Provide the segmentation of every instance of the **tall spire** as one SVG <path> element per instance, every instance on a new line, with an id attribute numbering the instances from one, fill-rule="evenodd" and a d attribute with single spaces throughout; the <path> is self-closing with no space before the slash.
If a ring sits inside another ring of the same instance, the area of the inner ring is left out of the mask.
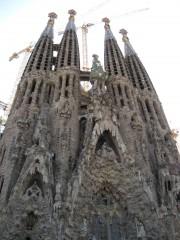
<path id="1" fill-rule="evenodd" d="M 74 23 L 74 16 L 76 15 L 76 11 L 72 9 L 68 11 L 69 15 L 70 13 L 69 20 L 65 29 L 65 31 L 59 47 L 56 65 L 55 70 L 58 70 L 59 68 L 70 67 L 80 68 L 79 51 L 78 41 L 76 31 L 76 27 Z"/>
<path id="2" fill-rule="evenodd" d="M 125 68 L 124 58 L 121 51 L 113 34 L 110 28 L 110 24 L 109 26 L 110 20 L 107 18 L 103 18 L 102 20 L 105 24 L 104 29 L 105 27 L 105 41 L 104 45 L 105 45 L 104 53 L 105 65 L 105 69 L 108 73 L 110 75 L 116 75 L 123 76 L 127 76 L 126 67 Z"/>
<path id="3" fill-rule="evenodd" d="M 51 70 L 52 65 L 53 49 L 53 31 L 54 21 L 57 17 L 57 14 L 53 12 L 52 12 L 48 14 L 49 19 L 47 25 L 41 35 L 39 39 L 34 48 L 26 67 L 24 73 L 25 74 L 32 71 L 33 70 Z"/>
<path id="4" fill-rule="evenodd" d="M 132 80 L 134 87 L 141 89 L 145 89 L 152 90 L 153 88 L 150 78 L 146 70 L 138 56 L 132 46 L 127 35 L 128 32 L 124 29 L 121 29 L 120 32 L 122 35 L 123 36 L 122 39 L 124 43 L 125 55 L 125 61 L 127 65 L 131 80 Z"/>

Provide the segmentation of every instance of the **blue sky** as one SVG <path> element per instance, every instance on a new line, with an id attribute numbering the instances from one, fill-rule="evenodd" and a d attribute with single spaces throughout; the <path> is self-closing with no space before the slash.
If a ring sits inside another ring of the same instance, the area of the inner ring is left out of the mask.
<path id="1" fill-rule="evenodd" d="M 26 0 L 1 0 L 0 3 L 0 20 L 4 19 L 10 16 L 20 9 L 21 8 L 22 8 L 27 5 L 30 1 Z"/>

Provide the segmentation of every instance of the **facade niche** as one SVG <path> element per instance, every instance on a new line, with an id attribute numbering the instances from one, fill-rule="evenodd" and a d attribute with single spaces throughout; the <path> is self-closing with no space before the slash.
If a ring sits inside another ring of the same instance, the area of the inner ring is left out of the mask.
<path id="1" fill-rule="evenodd" d="M 2 176 L 0 176 L 0 194 L 1 194 L 4 182 L 4 177 Z"/>
<path id="2" fill-rule="evenodd" d="M 165 188 L 166 192 L 173 190 L 172 189 L 171 181 L 170 180 L 166 180 L 168 181 L 165 181 Z"/>
<path id="3" fill-rule="evenodd" d="M 2 164 L 5 156 L 6 150 L 5 146 L 4 148 L 3 146 L 0 153 L 1 153 L 1 157 L 0 166 Z"/>
<path id="4" fill-rule="evenodd" d="M 114 85 L 110 85 L 112 86 L 112 91 L 114 98 L 115 104 L 117 104 L 115 92 L 115 86 Z"/>
<path id="5" fill-rule="evenodd" d="M 119 96 L 122 96 L 122 92 L 121 87 L 120 85 L 116 86 L 118 87 Z"/>
<path id="6" fill-rule="evenodd" d="M 32 94 L 34 92 L 36 85 L 36 81 L 37 80 L 33 79 L 31 87 L 31 89 L 30 93 Z"/>
<path id="7" fill-rule="evenodd" d="M 59 78 L 58 85 L 58 87 L 56 97 L 56 101 L 59 101 L 61 95 L 62 87 L 62 82 L 63 80 L 61 75 Z"/>
<path id="8" fill-rule="evenodd" d="M 35 215 L 33 211 L 32 211 L 28 213 L 26 218 L 25 221 L 26 230 L 30 230 L 29 231 L 33 230 L 34 227 L 38 221 L 38 219 L 37 215 Z"/>
<path id="9" fill-rule="evenodd" d="M 37 170 L 35 170 L 36 172 L 32 175 L 28 174 L 26 181 L 25 179 L 25 184 L 23 192 L 23 196 L 27 201 L 27 199 L 31 199 L 36 202 L 39 201 L 41 201 L 42 198 L 44 198 L 43 180 L 43 178 L 41 174 Z"/>
<path id="10" fill-rule="evenodd" d="M 72 94 L 75 98 L 75 87 L 76 75 L 74 75 L 72 81 Z"/>
<path id="11" fill-rule="evenodd" d="M 83 144 L 84 140 L 86 127 L 87 120 L 84 116 L 82 119 L 81 117 L 80 124 L 80 148 L 82 149 L 83 148 Z"/>
<path id="12" fill-rule="evenodd" d="M 105 130 L 101 136 L 99 138 L 97 142 L 95 152 L 99 154 L 100 154 L 100 151 L 102 155 L 105 149 L 106 153 L 106 156 L 108 152 L 110 155 L 113 151 L 113 155 L 115 153 L 116 156 L 119 156 L 119 154 L 116 147 L 115 143 L 110 132 L 108 131 L 110 130 Z"/>
<path id="13" fill-rule="evenodd" d="M 33 97 L 33 93 L 35 90 L 36 85 L 36 81 L 34 78 L 31 84 L 29 97 L 27 101 L 28 104 L 31 104 L 32 102 Z"/>
<path id="14" fill-rule="evenodd" d="M 123 232 L 120 223 L 120 218 L 114 214 L 115 215 L 111 216 L 108 214 L 106 216 L 102 215 L 94 215 L 92 218 L 92 222 L 90 228 L 90 229 L 92 236 L 93 237 L 89 239 L 95 239 L 100 240 L 98 239 L 105 240 L 116 240 L 123 239 Z"/>
<path id="15" fill-rule="evenodd" d="M 43 83 L 43 81 L 41 81 L 39 85 L 38 90 L 36 102 L 38 104 L 40 104 L 41 95 Z"/>
<path id="16" fill-rule="evenodd" d="M 45 102 L 49 104 L 51 104 L 53 102 L 54 92 L 55 87 L 54 84 L 50 83 L 49 82 L 46 86 L 46 87 Z"/>
<path id="17" fill-rule="evenodd" d="M 157 118 L 161 127 L 164 129 L 165 129 L 165 125 L 162 117 L 160 113 L 156 102 L 154 101 L 153 100 L 153 105 L 155 112 L 157 116 Z"/>
<path id="18" fill-rule="evenodd" d="M 60 76 L 59 79 L 59 90 L 61 90 L 62 86 L 62 76 Z"/>
<path id="19" fill-rule="evenodd" d="M 129 90 L 127 86 L 124 87 L 126 97 L 127 99 L 128 105 L 131 110 L 133 108 L 132 105 L 130 94 Z"/>
<path id="20" fill-rule="evenodd" d="M 22 100 L 25 95 L 27 88 L 28 84 L 26 80 L 25 82 L 22 90 Z"/>
<path id="21" fill-rule="evenodd" d="M 137 101 L 140 113 L 141 113 L 142 119 L 146 122 L 147 121 L 146 116 L 144 110 L 143 105 L 140 99 L 138 98 L 137 97 Z"/>
<path id="22" fill-rule="evenodd" d="M 151 107 L 148 100 L 146 98 L 145 102 L 146 108 L 150 116 L 150 119 L 153 119 L 153 116 Z"/>

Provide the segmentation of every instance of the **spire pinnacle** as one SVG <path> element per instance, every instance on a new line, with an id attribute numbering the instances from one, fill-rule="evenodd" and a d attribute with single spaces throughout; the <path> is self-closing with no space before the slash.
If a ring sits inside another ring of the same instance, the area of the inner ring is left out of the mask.
<path id="1" fill-rule="evenodd" d="M 76 11 L 74 9 L 70 9 L 68 12 L 68 14 L 70 14 L 69 20 L 74 20 L 74 16 L 76 15 Z"/>
<path id="2" fill-rule="evenodd" d="M 122 37 L 123 42 L 129 42 L 129 39 L 127 35 L 128 34 L 127 30 L 123 29 L 122 29 L 118 32 L 122 34 L 123 38 Z"/>
<path id="3" fill-rule="evenodd" d="M 104 26 L 106 30 L 110 28 L 109 22 L 110 24 L 110 19 L 106 17 L 102 19 L 102 22 L 106 23 L 105 24 L 105 26 Z"/>
<path id="4" fill-rule="evenodd" d="M 53 12 L 52 12 L 48 14 L 49 20 L 48 21 L 48 25 L 53 25 L 54 24 L 54 20 L 57 18 L 57 14 Z"/>
<path id="5" fill-rule="evenodd" d="M 121 33 L 123 37 L 122 38 L 122 39 L 125 44 L 125 54 L 126 56 L 135 55 L 136 53 L 131 44 L 127 35 L 128 34 L 127 30 L 123 29 L 122 29 L 118 32 Z"/>
<path id="6" fill-rule="evenodd" d="M 105 40 L 111 39 L 115 38 L 114 37 L 110 28 L 110 24 L 109 26 L 110 21 L 109 18 L 106 17 L 102 19 L 102 23 L 103 22 L 106 24 L 104 26 L 106 34 L 105 32 Z"/>
<path id="7" fill-rule="evenodd" d="M 52 12 L 48 14 L 49 19 L 47 25 L 42 34 L 42 36 L 47 36 L 51 38 L 52 40 L 53 36 L 53 31 L 54 21 L 57 17 L 57 14 L 53 12 Z"/>
<path id="8" fill-rule="evenodd" d="M 66 27 L 66 30 L 71 30 L 69 29 L 76 31 L 76 28 L 74 23 L 75 17 L 74 16 L 76 15 L 76 11 L 72 9 L 68 11 L 68 14 L 70 14 L 69 19 L 69 21 Z"/>

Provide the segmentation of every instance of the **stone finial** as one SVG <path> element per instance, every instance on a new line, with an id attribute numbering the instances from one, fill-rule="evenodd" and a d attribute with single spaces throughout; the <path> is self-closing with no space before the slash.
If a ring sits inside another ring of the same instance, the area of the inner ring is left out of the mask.
<path id="1" fill-rule="evenodd" d="M 102 19 L 102 22 L 106 23 L 105 24 L 104 28 L 105 26 L 105 29 L 109 29 L 110 28 L 109 23 L 110 23 L 110 19 L 106 17 Z"/>
<path id="2" fill-rule="evenodd" d="M 48 17 L 51 19 L 56 19 L 58 15 L 54 12 L 52 12 L 48 14 Z"/>
<path id="3" fill-rule="evenodd" d="M 48 25 L 53 25 L 54 24 L 54 20 L 57 18 L 57 14 L 53 12 L 52 12 L 48 14 L 49 20 L 48 21 Z"/>
<path id="4" fill-rule="evenodd" d="M 76 15 L 76 11 L 74 9 L 70 9 L 68 12 L 68 14 L 70 14 L 69 20 L 70 19 L 74 20 L 74 16 Z"/>
<path id="5" fill-rule="evenodd" d="M 125 42 L 128 42 L 129 40 L 128 36 L 127 35 L 128 32 L 126 31 L 128 30 L 122 29 L 118 32 L 122 34 L 123 38 L 121 39 Z"/>
<path id="6" fill-rule="evenodd" d="M 104 24 L 109 24 L 110 23 L 110 19 L 106 17 L 102 19 L 102 22 L 106 23 Z"/>

